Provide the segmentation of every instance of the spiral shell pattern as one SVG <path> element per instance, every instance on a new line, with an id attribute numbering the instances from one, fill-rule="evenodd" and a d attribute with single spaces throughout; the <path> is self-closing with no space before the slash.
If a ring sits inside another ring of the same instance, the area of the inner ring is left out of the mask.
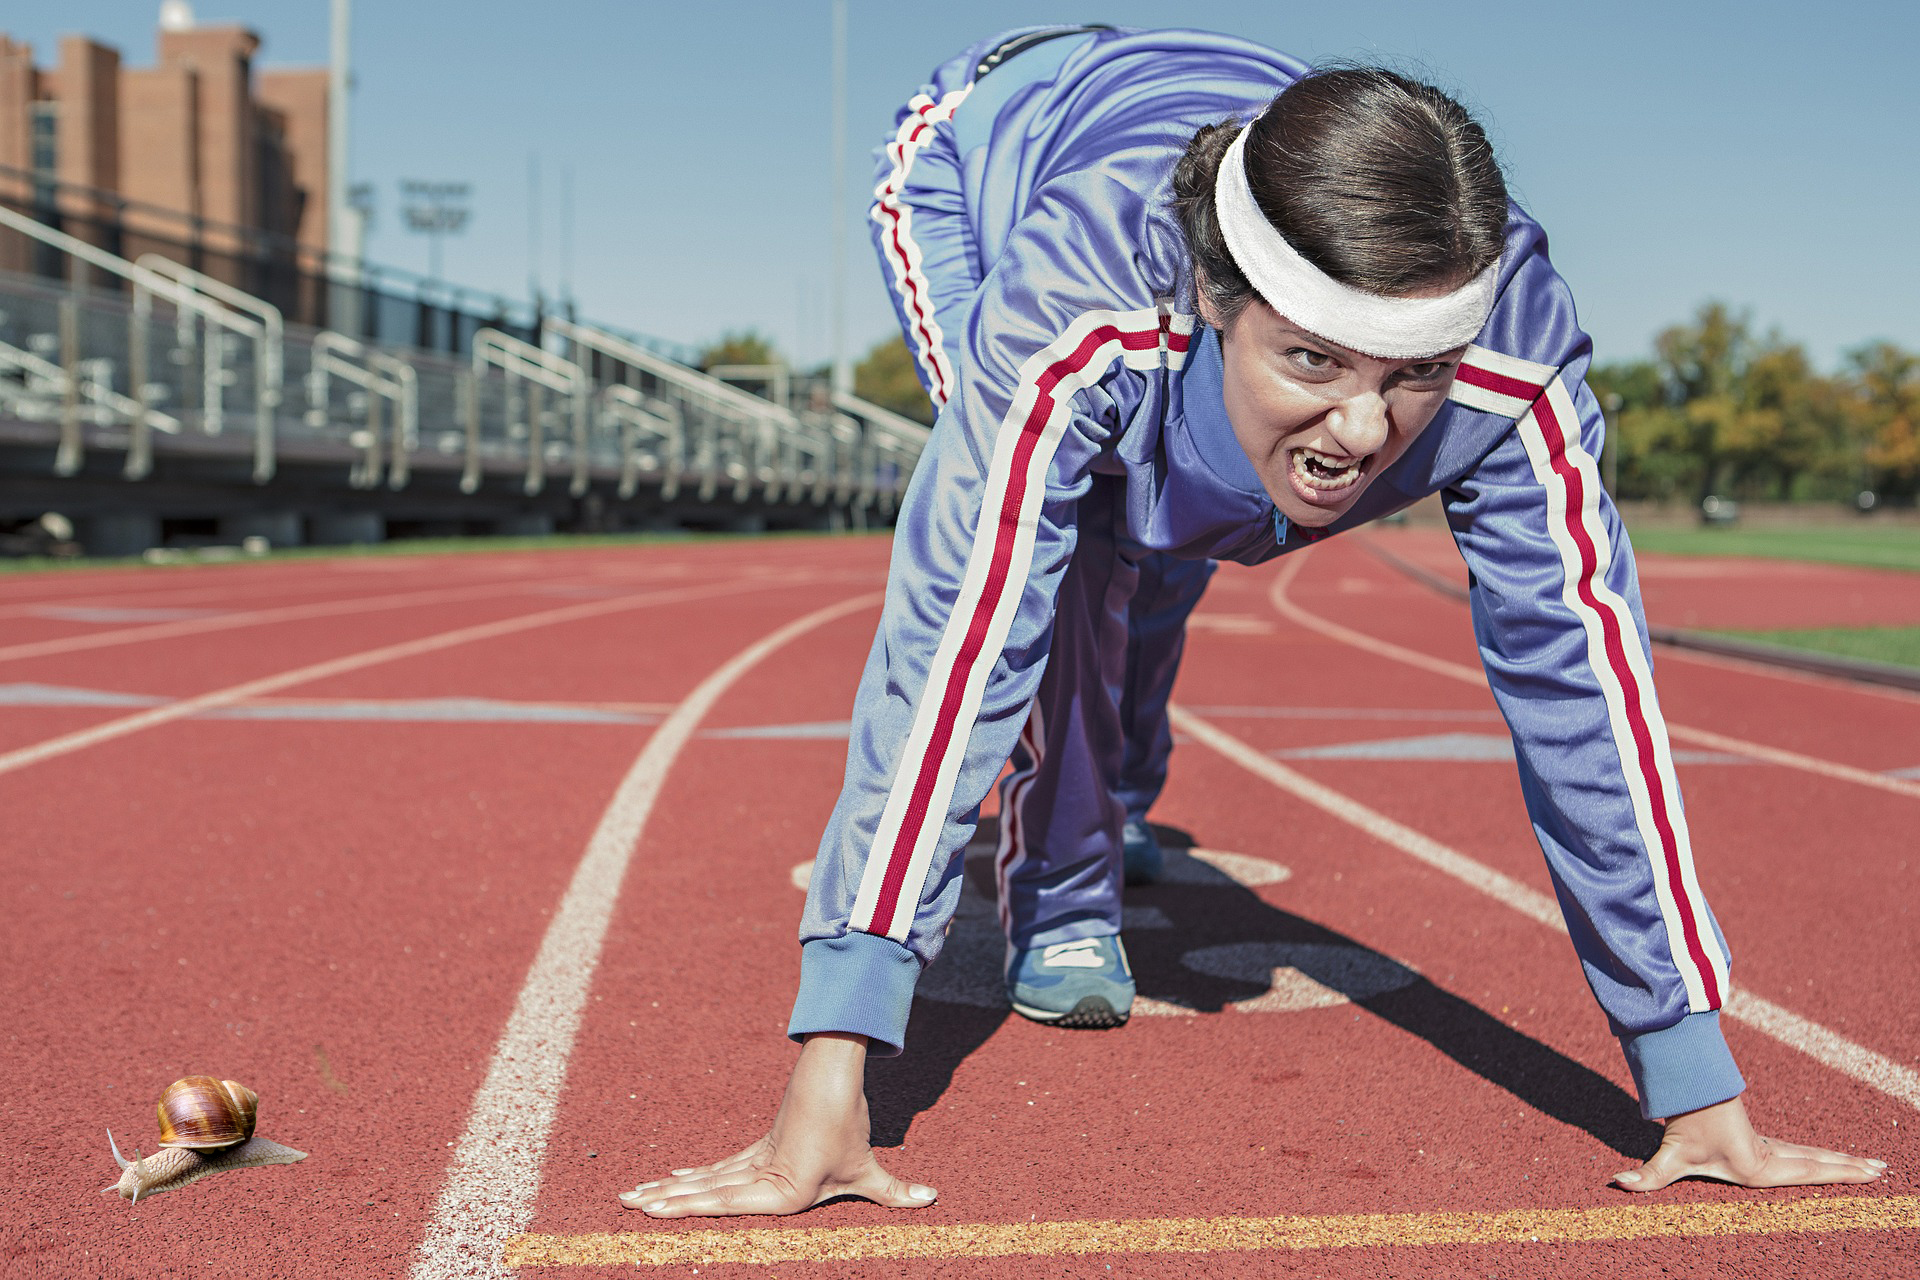
<path id="1" fill-rule="evenodd" d="M 191 1076 L 176 1081 L 163 1092 L 158 1104 L 161 1147 L 212 1150 L 237 1145 L 252 1136 L 256 1124 L 257 1094 L 237 1082 L 205 1076 Z"/>

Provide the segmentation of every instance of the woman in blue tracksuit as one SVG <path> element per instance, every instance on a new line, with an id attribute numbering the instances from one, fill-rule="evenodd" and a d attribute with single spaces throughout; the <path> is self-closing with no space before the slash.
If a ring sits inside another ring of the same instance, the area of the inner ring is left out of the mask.
<path id="1" fill-rule="evenodd" d="M 1441 493 L 1473 582 L 1473 622 L 1490 685 L 1512 730 L 1527 805 L 1588 981 L 1620 1040 L 1647 1115 L 1668 1123 L 1661 1151 L 1621 1183 L 1647 1191 L 1692 1173 L 1755 1185 L 1872 1179 L 1878 1162 L 1757 1138 L 1738 1099 L 1744 1085 L 1719 1028 L 1728 951 L 1696 882 L 1667 737 L 1655 698 L 1630 549 L 1595 472 L 1603 421 L 1583 381 L 1591 350 L 1536 224 L 1510 201 L 1481 129 L 1439 91 L 1379 70 L 1321 72 L 1251 43 L 1207 33 L 1042 27 L 988 40 L 941 67 L 883 150 L 872 218 L 901 321 L 940 416 L 901 512 L 883 615 L 857 697 L 844 787 L 820 847 L 802 926 L 802 977 L 789 1032 L 804 1045 L 771 1133 L 734 1159 L 639 1186 L 622 1201 L 660 1216 L 796 1211 L 840 1193 L 911 1207 L 934 1197 L 885 1174 L 869 1149 L 861 1074 L 867 1052 L 898 1053 L 918 973 L 936 955 L 961 890 L 960 859 L 987 791 L 1010 758 L 997 869 L 1012 999 L 1028 1016 L 1091 1026 L 1123 1021 L 1133 988 L 1118 941 L 1122 831 L 1143 815 L 1165 768 L 1164 708 L 1183 625 L 1214 559 L 1256 563 Z"/>

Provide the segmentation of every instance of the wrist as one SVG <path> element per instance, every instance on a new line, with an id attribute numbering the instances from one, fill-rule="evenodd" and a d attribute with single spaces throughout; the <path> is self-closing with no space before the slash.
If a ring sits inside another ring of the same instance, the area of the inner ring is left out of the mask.
<path id="1" fill-rule="evenodd" d="M 1621 1045 L 1642 1103 L 1642 1114 L 1650 1119 L 1675 1116 L 1707 1108 L 1737 1096 L 1746 1087 L 1720 1030 L 1718 1010 L 1689 1014 L 1668 1028 L 1620 1035 Z"/>

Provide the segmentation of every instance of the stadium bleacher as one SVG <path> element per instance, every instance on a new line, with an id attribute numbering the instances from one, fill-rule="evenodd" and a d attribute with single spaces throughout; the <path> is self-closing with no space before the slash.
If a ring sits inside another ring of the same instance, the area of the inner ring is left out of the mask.
<path id="1" fill-rule="evenodd" d="M 51 216 L 29 204 L 0 202 L 0 529 L 59 513 L 90 555 L 131 555 L 166 545 L 369 542 L 391 537 L 579 530 L 833 528 L 882 523 L 890 516 L 926 437 L 925 427 L 805 377 L 759 379 L 759 394 L 691 367 L 683 351 L 573 318 L 495 303 L 491 315 L 448 290 L 406 292 L 376 274 L 258 254 L 208 254 L 193 246 Z"/>

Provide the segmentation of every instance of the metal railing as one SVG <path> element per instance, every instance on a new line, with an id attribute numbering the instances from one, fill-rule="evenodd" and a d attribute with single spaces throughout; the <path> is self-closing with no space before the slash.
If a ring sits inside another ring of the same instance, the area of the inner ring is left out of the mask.
<path id="1" fill-rule="evenodd" d="M 19 262 L 22 249 L 46 255 L 33 275 L 0 270 L 0 419 L 48 425 L 10 439 L 52 443 L 54 475 L 73 476 L 99 454 L 125 452 L 122 476 L 137 481 L 152 474 L 156 435 L 173 438 L 169 455 L 209 460 L 251 455 L 253 481 L 269 483 L 282 463 L 301 466 L 302 485 L 338 464 L 346 488 L 402 490 L 427 468 L 470 495 L 506 476 L 525 495 L 540 494 L 557 468 L 569 469 L 569 494 L 584 499 L 599 482 L 625 502 L 647 487 L 668 503 L 761 502 L 774 506 L 835 505 L 858 518 L 890 511 L 927 435 L 919 425 L 853 397 L 828 398 L 820 386 L 795 378 L 788 403 L 784 368 L 733 371 L 765 382 L 773 400 L 679 363 L 624 335 L 550 316 L 536 344 L 495 328 L 477 331 L 463 360 L 424 349 L 384 347 L 338 331 L 287 325 L 277 307 L 211 275 L 151 253 L 131 262 L 0 205 L 0 265 Z M 288 381 L 305 388 L 302 404 L 283 404 Z M 249 422 L 251 439 L 232 439 L 234 418 Z"/>
<path id="2" fill-rule="evenodd" d="M 81 359 L 75 355 L 74 324 L 68 323 L 53 345 L 62 355 L 59 364 L 0 340 L 0 408 L 29 421 L 44 417 L 56 420 L 62 411 L 72 411 L 81 422 L 104 426 L 144 416 L 148 428 L 175 435 L 180 429 L 179 420 L 114 390 L 111 384 L 112 362 L 101 358 Z M 70 475 L 78 466 L 77 459 L 56 456 L 56 471 Z"/>
<path id="3" fill-rule="evenodd" d="M 168 389 L 150 379 L 152 299 L 159 298 L 174 307 L 176 318 L 175 364 L 190 364 L 197 347 L 202 372 L 199 381 L 200 425 L 207 434 L 219 434 L 224 424 L 226 388 L 238 375 L 226 365 L 227 335 L 236 334 L 253 345 L 255 441 L 253 479 L 264 484 L 275 472 L 272 412 L 279 388 L 270 375 L 267 321 L 239 311 L 191 284 L 123 259 L 0 205 L 0 224 L 69 256 L 74 261 L 129 281 L 133 287 L 133 302 L 120 354 L 126 363 L 131 409 L 123 415 L 130 426 L 125 475 L 142 479 L 151 469 L 150 410 L 157 390 Z M 71 289 L 58 300 L 62 361 L 70 386 L 78 386 L 80 293 Z M 84 447 L 77 395 L 69 391 L 55 463 L 56 474 L 73 475 L 83 463 Z M 191 384 L 181 378 L 182 391 Z M 104 381 L 112 383 L 110 368 Z"/>
<path id="4" fill-rule="evenodd" d="M 519 435 L 516 429 L 524 421 L 527 467 L 522 487 L 527 495 L 539 494 L 545 483 L 547 456 L 543 391 L 551 390 L 567 397 L 571 404 L 573 475 L 569 490 L 576 498 L 586 492 L 589 481 L 588 433 L 591 383 L 581 366 L 497 330 L 483 329 L 474 336 L 471 388 L 467 398 L 467 464 L 460 484 L 463 492 L 474 492 L 480 484 L 480 404 L 487 369 L 498 369 L 505 380 L 508 437 Z M 526 417 L 516 422 L 516 409 L 524 407 Z"/>
<path id="5" fill-rule="evenodd" d="M 837 393 L 833 397 L 834 406 L 866 423 L 866 445 L 869 452 L 859 469 L 864 479 L 863 488 L 851 497 L 860 511 L 876 503 L 882 517 L 891 516 L 919 457 L 931 435 L 931 428 L 851 394 Z"/>
<path id="6" fill-rule="evenodd" d="M 311 344 L 310 369 L 306 379 L 309 406 L 306 419 L 309 426 L 324 427 L 332 420 L 330 390 L 335 377 L 361 389 L 365 399 L 366 425 L 355 433 L 363 452 L 360 462 L 349 474 L 349 484 L 360 489 L 379 486 L 384 456 L 389 489 L 402 490 L 409 479 L 411 453 L 419 447 L 419 399 L 418 376 L 410 363 L 342 334 L 321 330 Z M 393 424 L 389 441 L 383 442 L 382 400 L 390 404 Z"/>

